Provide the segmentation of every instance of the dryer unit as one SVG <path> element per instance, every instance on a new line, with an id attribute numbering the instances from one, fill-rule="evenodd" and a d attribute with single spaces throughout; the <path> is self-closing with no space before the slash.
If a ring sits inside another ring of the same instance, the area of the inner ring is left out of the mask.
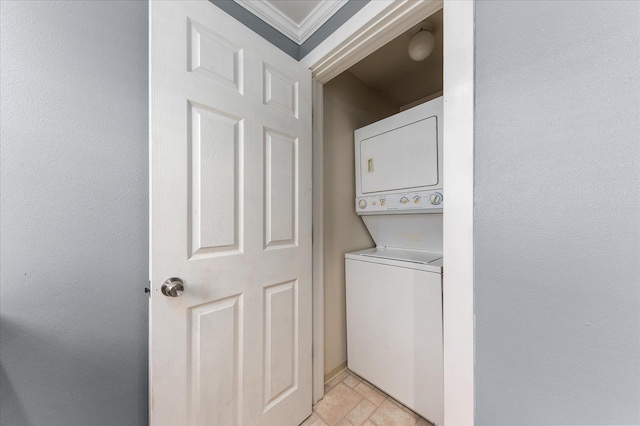
<path id="1" fill-rule="evenodd" d="M 391 212 L 399 208 L 411 206 L 416 210 L 428 210 L 441 209 L 443 181 L 442 174 L 442 123 L 443 99 L 440 97 L 355 131 L 356 185 L 356 210 L 361 214 Z"/>

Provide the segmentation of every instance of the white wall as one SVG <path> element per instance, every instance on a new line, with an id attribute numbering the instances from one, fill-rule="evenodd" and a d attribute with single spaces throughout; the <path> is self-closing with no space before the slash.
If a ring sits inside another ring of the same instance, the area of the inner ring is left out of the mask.
<path id="1" fill-rule="evenodd" d="M 397 112 L 397 108 L 379 95 L 350 73 L 345 72 L 324 85 L 324 123 L 323 128 L 324 138 L 324 253 L 325 265 L 324 270 L 325 284 L 324 307 L 325 355 L 325 373 L 328 377 L 347 362 L 344 253 L 376 246 L 363 223 L 355 211 L 355 158 L 353 130 L 379 120 Z"/>
<path id="2" fill-rule="evenodd" d="M 147 3 L 134 1 L 1 1 L 1 158 L 0 425 L 140 425 L 147 424 L 147 297 L 143 292 L 148 276 L 148 174 Z"/>
<path id="3" fill-rule="evenodd" d="M 640 424 L 640 2 L 590 1 L 477 1 L 476 6 L 475 265 L 476 353 L 475 379 L 477 425 L 571 425 Z"/>

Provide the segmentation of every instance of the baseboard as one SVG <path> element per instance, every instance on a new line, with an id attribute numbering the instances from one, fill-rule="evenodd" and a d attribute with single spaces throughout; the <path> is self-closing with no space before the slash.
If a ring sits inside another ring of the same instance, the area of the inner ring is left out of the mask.
<path id="1" fill-rule="evenodd" d="M 328 373 L 325 374 L 325 384 L 327 383 L 341 372 L 346 369 L 347 365 L 346 361 L 342 363 L 337 367 Z"/>

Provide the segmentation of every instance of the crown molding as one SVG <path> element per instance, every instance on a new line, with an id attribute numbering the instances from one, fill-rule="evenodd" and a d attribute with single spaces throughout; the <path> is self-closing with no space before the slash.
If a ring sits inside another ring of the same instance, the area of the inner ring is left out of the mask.
<path id="1" fill-rule="evenodd" d="M 443 8 L 444 0 L 372 0 L 367 6 L 355 15 L 300 61 L 311 69 L 313 77 L 322 83 L 326 83 L 364 58 L 412 27 L 418 24 L 437 11 Z"/>
<path id="2" fill-rule="evenodd" d="M 324 0 L 307 16 L 303 22 L 299 25 L 274 6 L 269 1 L 241 0 L 233 0 L 239 5 L 246 9 L 276 29 L 299 45 L 303 43 L 332 16 L 343 6 L 347 3 L 348 0 Z"/>

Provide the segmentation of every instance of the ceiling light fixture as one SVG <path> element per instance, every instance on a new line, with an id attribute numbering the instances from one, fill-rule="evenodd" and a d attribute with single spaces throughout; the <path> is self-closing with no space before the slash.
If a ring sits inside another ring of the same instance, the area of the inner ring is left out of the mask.
<path id="1" fill-rule="evenodd" d="M 433 51 L 435 43 L 435 39 L 431 31 L 433 28 L 433 24 L 428 21 L 424 21 L 413 28 L 411 32 L 413 35 L 408 46 L 408 53 L 412 60 L 417 61 L 421 61 L 427 58 Z"/>

